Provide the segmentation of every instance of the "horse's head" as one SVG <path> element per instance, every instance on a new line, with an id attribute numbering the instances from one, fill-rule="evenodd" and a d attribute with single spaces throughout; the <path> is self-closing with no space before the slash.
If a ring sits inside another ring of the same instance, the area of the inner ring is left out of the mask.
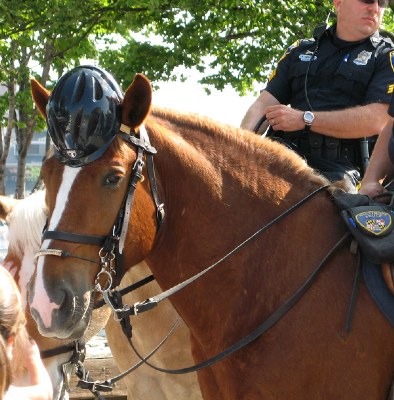
<path id="1" fill-rule="evenodd" d="M 150 195 L 149 179 L 144 179 L 141 184 L 136 185 L 135 167 L 137 156 L 137 149 L 129 140 L 139 129 L 150 110 L 151 98 L 151 88 L 148 80 L 142 75 L 137 75 L 123 97 L 115 81 L 106 72 L 94 67 L 78 67 L 61 78 L 51 94 L 36 81 L 32 79 L 32 92 L 34 101 L 43 115 L 47 117 L 48 128 L 55 146 L 55 155 L 43 164 L 43 176 L 46 188 L 46 201 L 49 217 L 41 248 L 38 254 L 37 271 L 29 286 L 29 300 L 32 314 L 42 335 L 76 339 L 83 335 L 91 317 L 93 305 L 101 290 L 109 288 L 112 280 L 120 280 L 122 271 L 115 272 L 115 266 L 120 264 L 120 257 L 116 256 L 119 239 L 132 244 L 120 250 L 128 261 L 127 268 L 144 259 L 152 245 L 156 230 L 155 205 Z M 131 191 L 135 198 L 128 231 L 124 227 L 123 221 L 128 219 L 128 208 L 123 205 L 129 203 Z"/>

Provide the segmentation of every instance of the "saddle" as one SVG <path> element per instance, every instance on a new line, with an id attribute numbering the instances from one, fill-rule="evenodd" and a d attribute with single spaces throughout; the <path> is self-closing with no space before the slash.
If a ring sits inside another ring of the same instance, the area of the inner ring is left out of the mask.
<path id="1" fill-rule="evenodd" d="M 334 195 L 334 200 L 345 223 L 353 237 L 362 255 L 369 263 L 381 265 L 383 278 L 385 281 L 390 292 L 394 295 L 394 220 L 394 192 L 386 192 L 372 199 L 367 196 L 358 194 L 342 193 Z"/>
<path id="2" fill-rule="evenodd" d="M 394 223 L 393 219 L 394 215 L 394 192 L 386 192 L 372 199 L 365 195 L 342 193 L 334 198 L 336 204 L 345 223 L 354 239 L 358 244 L 364 255 L 371 262 L 377 264 L 394 262 Z"/>
<path id="3" fill-rule="evenodd" d="M 343 192 L 333 194 L 335 203 L 343 220 L 353 237 L 353 242 L 351 248 L 353 252 L 356 248 L 360 253 L 364 280 L 372 296 L 378 304 L 382 311 L 394 325 L 394 228 L 394 192 L 388 191 L 372 199 L 365 195 L 345 193 Z"/>

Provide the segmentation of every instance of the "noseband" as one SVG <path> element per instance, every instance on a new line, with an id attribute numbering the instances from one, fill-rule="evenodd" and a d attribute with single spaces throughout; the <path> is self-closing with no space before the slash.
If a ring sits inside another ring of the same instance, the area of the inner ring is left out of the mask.
<path id="1" fill-rule="evenodd" d="M 145 155 L 152 197 L 156 207 L 156 217 L 159 228 L 165 219 L 164 204 L 159 201 L 157 186 L 154 168 L 153 155 L 157 153 L 156 149 L 150 145 L 149 137 L 144 126 L 140 126 L 139 137 L 132 134 L 132 129 L 122 124 L 118 134 L 121 138 L 135 147 L 137 151 L 137 157 L 132 170 L 127 192 L 124 199 L 117 216 L 116 221 L 110 233 L 106 236 L 102 236 L 79 234 L 69 232 L 44 230 L 42 240 L 49 239 L 77 243 L 101 246 L 98 256 L 100 261 L 93 260 L 78 256 L 60 249 L 42 249 L 36 253 L 35 257 L 46 256 L 70 257 L 100 265 L 101 269 L 97 275 L 95 281 L 95 289 L 105 294 L 110 290 L 114 279 L 116 287 L 123 275 L 123 253 L 127 231 L 130 220 L 137 184 L 143 177 L 142 172 L 145 164 L 144 157 Z M 103 289 L 99 282 L 100 277 L 107 278 Z"/>

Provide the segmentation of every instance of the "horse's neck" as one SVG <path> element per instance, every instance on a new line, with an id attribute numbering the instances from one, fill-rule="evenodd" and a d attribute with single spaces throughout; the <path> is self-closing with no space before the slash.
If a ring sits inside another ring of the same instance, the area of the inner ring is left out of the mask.
<path id="1" fill-rule="evenodd" d="M 217 126 L 212 125 L 211 131 L 206 123 L 200 130 L 197 123 L 173 120 L 158 120 L 165 128 L 152 125 L 152 139 L 158 151 L 156 164 L 158 180 L 163 189 L 167 218 L 159 233 L 160 239 L 157 246 L 147 260 L 153 269 L 159 283 L 166 288 L 180 282 L 185 277 L 195 274 L 219 259 L 275 217 L 318 187 L 327 183 L 324 179 L 314 175 L 302 160 L 284 147 L 270 141 L 260 141 L 254 136 L 242 131 L 228 127 L 221 127 L 228 132 L 221 133 Z M 270 232 L 277 232 L 277 228 L 273 227 Z M 291 236 L 290 229 L 286 234 Z"/>
<path id="2" fill-rule="evenodd" d="M 260 137 L 240 129 L 217 123 L 203 117 L 184 115 L 169 111 L 155 110 L 153 121 L 159 123 L 160 127 L 153 125 L 152 132 L 159 153 L 155 156 L 159 161 L 156 168 L 163 170 L 166 177 L 161 183 L 174 192 L 176 197 L 186 193 L 188 187 L 197 197 L 198 189 L 202 190 L 201 200 L 207 199 L 211 205 L 215 200 L 224 205 L 225 197 L 232 192 L 254 198 L 258 197 L 268 203 L 279 204 L 285 198 L 297 198 L 317 187 L 328 183 L 325 179 L 313 173 L 303 160 L 294 152 L 275 142 L 268 140 L 261 140 Z"/>

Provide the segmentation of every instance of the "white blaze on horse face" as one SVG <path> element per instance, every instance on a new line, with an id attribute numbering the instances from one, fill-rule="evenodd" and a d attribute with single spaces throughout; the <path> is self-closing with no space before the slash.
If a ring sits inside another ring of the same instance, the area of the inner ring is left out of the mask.
<path id="1" fill-rule="evenodd" d="M 23 309 L 26 309 L 27 305 L 27 296 L 28 298 L 27 291 L 28 284 L 33 276 L 34 270 L 34 265 L 35 259 L 34 257 L 36 252 L 31 249 L 26 249 L 22 260 L 21 267 L 19 275 L 19 284 L 21 292 Z"/>
<path id="2" fill-rule="evenodd" d="M 37 273 L 34 290 L 34 295 L 31 307 L 38 311 L 45 327 L 48 328 L 51 326 L 51 321 L 52 311 L 59 308 L 61 306 L 52 302 L 47 294 L 43 277 L 43 269 L 45 257 L 40 256 L 38 260 L 37 267 Z M 47 230 L 55 230 L 61 220 L 64 211 L 67 203 L 69 193 L 76 178 L 81 168 L 73 168 L 65 166 L 63 173 L 62 181 L 57 194 L 55 205 L 49 225 Z M 42 244 L 41 249 L 48 249 L 51 239 L 46 239 Z"/>

